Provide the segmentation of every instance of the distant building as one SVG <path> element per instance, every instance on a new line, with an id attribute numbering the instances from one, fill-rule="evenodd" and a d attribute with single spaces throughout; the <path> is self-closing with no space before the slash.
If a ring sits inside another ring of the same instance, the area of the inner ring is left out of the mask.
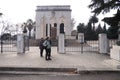
<path id="1" fill-rule="evenodd" d="M 71 35 L 72 28 L 71 23 L 71 10 L 69 5 L 62 5 L 58 6 L 37 6 L 36 13 L 36 33 L 35 35 L 36 39 L 41 39 L 39 38 L 48 36 L 52 38 L 57 38 L 60 33 L 65 33 L 65 35 Z"/>

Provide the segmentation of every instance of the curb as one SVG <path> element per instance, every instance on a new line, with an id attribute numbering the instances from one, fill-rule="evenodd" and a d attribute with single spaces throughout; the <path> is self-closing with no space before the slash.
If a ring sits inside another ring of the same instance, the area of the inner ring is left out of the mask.
<path id="1" fill-rule="evenodd" d="M 120 70 L 80 70 L 76 72 L 79 74 L 97 74 L 110 73 L 120 73 Z"/>
<path id="2" fill-rule="evenodd" d="M 53 73 L 57 72 L 64 73 L 68 73 L 75 74 L 77 70 L 77 68 L 43 68 L 29 67 L 0 67 L 0 74 L 41 74 L 46 73 L 44 74 L 49 73 Z"/>
<path id="3" fill-rule="evenodd" d="M 0 74 L 7 75 L 20 75 L 18 74 L 23 75 L 37 75 L 42 74 L 40 75 L 51 74 L 59 74 L 57 73 L 63 74 L 67 73 L 68 74 L 96 74 L 111 73 L 120 73 L 120 70 L 89 70 L 83 69 L 85 70 L 79 70 L 76 68 L 45 68 L 31 67 L 0 67 Z"/>

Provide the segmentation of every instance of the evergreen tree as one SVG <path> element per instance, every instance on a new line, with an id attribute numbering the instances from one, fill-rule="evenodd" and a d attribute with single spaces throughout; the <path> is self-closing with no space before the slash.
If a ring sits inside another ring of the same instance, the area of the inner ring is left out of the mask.
<path id="1" fill-rule="evenodd" d="M 118 24 L 120 20 L 120 10 L 118 8 L 116 15 L 115 13 L 113 17 L 106 17 L 101 21 L 103 21 L 112 27 L 113 26 L 118 26 Z"/>
<path id="2" fill-rule="evenodd" d="M 117 39 L 118 37 L 118 28 L 120 28 L 115 26 L 113 27 L 109 27 L 107 33 L 109 39 Z"/>
<path id="3" fill-rule="evenodd" d="M 4 15 L 2 14 L 4 13 L 0 13 L 0 16 Z"/>
<path id="4" fill-rule="evenodd" d="M 84 23 L 79 23 L 79 25 L 77 27 L 77 32 L 80 33 L 84 33 L 85 31 L 85 27 Z"/>
<path id="5" fill-rule="evenodd" d="M 93 40 L 97 39 L 97 36 L 95 32 L 92 27 L 91 23 L 89 22 L 86 28 L 85 35 L 85 40 Z"/>
<path id="6" fill-rule="evenodd" d="M 119 9 L 120 7 L 120 0 L 91 0 L 91 4 L 87 7 L 91 8 L 93 13 L 97 14 L 110 12 L 110 10 L 115 9 Z"/>
<path id="7" fill-rule="evenodd" d="M 98 21 L 98 17 L 97 19 L 96 15 L 94 15 L 90 17 L 89 22 L 92 23 L 94 28 L 95 28 L 95 23 L 99 22 Z"/>
<path id="8" fill-rule="evenodd" d="M 98 34 L 103 33 L 103 30 L 100 24 L 99 24 L 97 29 L 96 30 L 97 35 Z"/>
<path id="9" fill-rule="evenodd" d="M 109 25 L 110 25 L 109 29 L 108 30 L 108 36 L 111 40 L 112 38 L 115 39 L 118 37 L 118 31 L 119 27 L 118 24 L 120 20 L 120 10 L 118 10 L 116 14 L 112 17 L 107 17 L 102 20 Z"/>
<path id="10" fill-rule="evenodd" d="M 102 20 L 109 25 L 110 25 L 110 28 L 108 30 L 108 34 L 109 38 L 115 38 L 119 35 L 117 35 L 118 29 L 118 23 L 120 20 L 120 0 L 91 0 L 91 2 L 89 6 L 87 7 L 91 8 L 92 12 L 97 15 L 99 15 L 101 13 L 107 13 L 111 11 L 113 9 L 114 9 L 118 10 L 115 16 L 113 17 L 107 17 Z M 114 32 L 115 31 L 117 32 Z"/>
<path id="11" fill-rule="evenodd" d="M 104 23 L 103 29 L 103 33 L 107 33 L 106 25 Z"/>

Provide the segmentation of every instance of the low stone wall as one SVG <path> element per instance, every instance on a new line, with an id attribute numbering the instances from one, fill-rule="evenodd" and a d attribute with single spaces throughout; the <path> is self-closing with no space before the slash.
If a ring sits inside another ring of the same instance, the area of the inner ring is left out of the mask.
<path id="1" fill-rule="evenodd" d="M 39 46 L 39 43 L 40 39 L 34 40 L 36 39 L 30 39 L 29 42 L 29 46 Z"/>
<path id="2" fill-rule="evenodd" d="M 29 42 L 29 46 L 39 46 L 39 43 L 40 39 L 34 40 L 36 39 L 30 39 Z M 52 40 L 52 46 L 57 46 L 58 44 L 58 40 L 56 39 L 54 40 Z"/>

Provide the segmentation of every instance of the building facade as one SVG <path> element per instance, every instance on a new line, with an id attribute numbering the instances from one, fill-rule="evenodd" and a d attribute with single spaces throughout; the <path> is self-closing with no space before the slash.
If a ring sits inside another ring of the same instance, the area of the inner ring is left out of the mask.
<path id="1" fill-rule="evenodd" d="M 37 6 L 36 13 L 36 36 L 35 34 L 36 38 L 36 39 L 40 39 L 40 38 L 48 36 L 49 37 L 53 38 L 57 38 L 60 33 L 64 33 L 66 35 L 71 35 L 72 28 L 71 23 L 71 10 L 69 5 L 61 5 L 59 6 Z"/>

